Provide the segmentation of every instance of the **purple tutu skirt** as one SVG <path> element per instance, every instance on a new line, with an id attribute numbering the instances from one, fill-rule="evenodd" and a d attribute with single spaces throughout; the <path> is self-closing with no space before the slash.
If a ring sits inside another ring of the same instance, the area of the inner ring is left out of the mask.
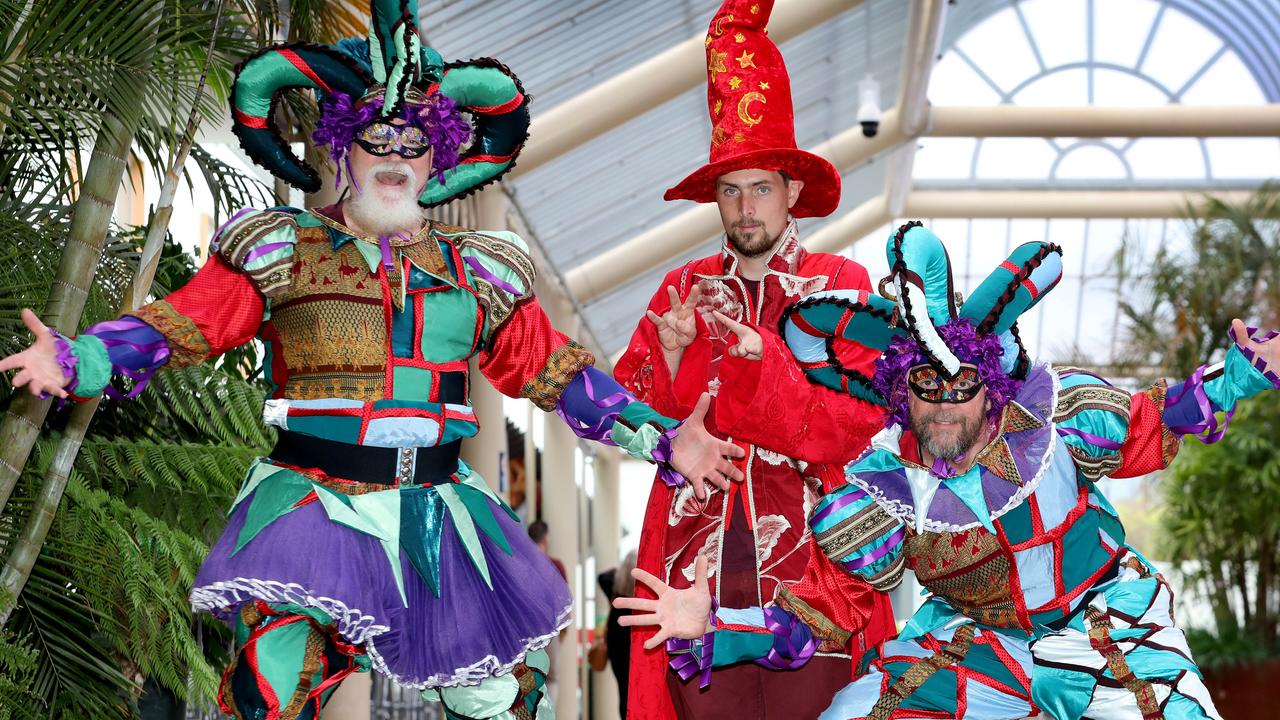
<path id="1" fill-rule="evenodd" d="M 228 525 L 200 569 L 191 595 L 193 606 L 231 623 L 242 604 L 256 600 L 318 608 L 331 616 L 343 638 L 366 648 L 374 668 L 400 684 L 421 689 L 476 684 L 486 677 L 507 673 L 529 653 L 547 645 L 569 621 L 573 599 L 561 574 L 515 520 L 493 502 L 493 515 L 511 550 L 510 554 L 482 533 L 479 537 L 492 589 L 470 559 L 449 513 L 444 513 L 440 527 L 439 596 L 426 584 L 402 549 L 399 554 L 405 597 L 401 597 L 386 550 L 378 538 L 330 520 L 321 502 L 309 502 L 274 519 L 238 551 L 232 554 L 252 504 L 252 494 L 234 508 Z M 423 501 L 433 488 L 415 488 L 400 495 L 404 503 Z"/>

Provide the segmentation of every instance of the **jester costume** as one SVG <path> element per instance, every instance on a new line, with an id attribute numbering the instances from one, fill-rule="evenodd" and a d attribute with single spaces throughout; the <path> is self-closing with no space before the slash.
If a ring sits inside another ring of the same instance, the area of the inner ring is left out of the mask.
<path id="1" fill-rule="evenodd" d="M 634 456 L 662 464 L 665 481 L 683 482 L 668 466 L 675 426 L 592 367 L 592 354 L 553 328 L 532 293 L 534 267 L 524 241 L 509 232 L 479 232 L 428 221 L 416 232 L 370 238 L 349 227 L 341 204 L 308 211 L 287 207 L 239 212 L 216 233 L 209 259 L 188 284 L 162 300 L 58 342 L 74 396 L 89 398 L 103 391 L 113 373 L 133 377 L 138 392 L 155 369 L 196 364 L 256 338 L 264 344 L 270 392 L 263 418 L 278 431 L 275 449 L 251 466 L 230 512 L 229 523 L 197 575 L 191 603 L 233 625 L 238 649 L 219 690 L 221 710 L 240 718 L 315 718 L 339 681 L 353 671 L 372 669 L 443 703 L 448 718 L 551 717 L 544 693 L 548 643 L 569 621 L 572 598 L 562 576 L 528 538 L 511 510 L 459 456 L 460 443 L 479 429 L 469 402 L 468 359 L 501 391 L 560 414 L 579 435 L 621 446 Z M 334 47 L 297 45 L 269 47 L 239 65 L 233 96 L 234 129 L 249 156 L 303 191 L 319 189 L 319 175 L 293 155 L 270 122 L 271 110 L 284 90 L 308 87 L 320 96 L 322 116 L 314 137 L 354 182 L 346 152 L 353 141 L 375 154 L 436 155 L 419 205 L 436 206 L 495 180 L 512 166 L 528 126 L 527 98 L 515 76 L 492 59 L 447 64 L 418 37 L 416 2 L 374 1 L 370 38 L 345 40 Z"/>
<path id="2" fill-rule="evenodd" d="M 748 664 L 727 670 L 709 688 L 670 673 L 664 649 L 644 650 L 650 631 L 633 630 L 629 715 L 634 718 L 700 717 L 813 718 L 826 706 L 824 699 L 851 679 L 852 660 L 894 631 L 888 597 L 853 577 L 837 592 L 800 582 L 811 562 L 812 538 L 804 517 L 824 491 L 825 464 L 844 465 L 883 424 L 880 409 L 861 399 L 832 393 L 809 383 L 775 331 L 786 307 L 816 292 L 834 289 L 865 292 L 871 287 L 866 269 L 846 258 L 802 249 L 794 217 L 827 216 L 838 206 L 841 178 L 830 162 L 796 147 L 789 80 L 781 53 L 764 32 L 773 4 L 766 0 L 726 0 L 713 19 L 707 35 L 708 106 L 713 127 L 709 161 L 666 193 L 665 198 L 715 202 L 717 177 L 742 169 L 780 171 L 804 184 L 784 231 L 767 257 L 765 274 L 758 281 L 745 278 L 726 237 L 718 254 L 690 261 L 666 274 L 648 309 L 660 316 L 672 308 L 666 288 L 674 286 L 682 302 L 697 285 L 702 291 L 696 339 L 685 348 L 676 373 L 670 373 L 654 323 L 642 318 L 626 352 L 616 364 L 615 377 L 640 398 L 671 417 L 687 417 L 703 392 L 713 393 L 708 426 L 748 451 L 739 464 L 747 479 L 700 502 L 690 489 L 655 484 L 648 502 L 636 565 L 677 587 L 689 587 L 698 554 L 710 557 L 710 576 L 717 593 L 728 605 L 758 605 L 775 599 L 796 606 L 834 601 L 860 632 L 846 633 L 798 672 L 781 675 Z M 701 318 L 711 308 L 760 330 L 766 341 L 762 362 L 727 356 L 731 333 Z M 849 343 L 841 350 L 844 363 L 869 373 L 876 352 Z M 637 584 L 637 597 L 651 597 L 647 588 Z"/>
<path id="3" fill-rule="evenodd" d="M 939 239 L 917 223 L 906 224 L 890 237 L 887 251 L 895 301 L 873 294 L 838 291 L 813 295 L 788 312 L 782 333 L 814 382 L 889 406 L 890 421 L 864 454 L 845 468 L 845 481 L 815 504 L 808 523 L 831 568 L 889 590 L 909 567 L 930 595 L 898 635 L 865 655 L 856 680 L 837 694 L 822 719 L 935 717 L 1022 718 L 1042 712 L 1054 718 L 1218 718 L 1181 631 L 1174 626 L 1170 589 L 1152 564 L 1125 542 L 1124 527 L 1096 484 L 1102 477 L 1132 477 L 1167 467 L 1185 434 L 1202 433 L 1209 443 L 1222 436 L 1214 413 L 1232 411 L 1237 401 L 1280 384 L 1280 379 L 1237 339 L 1222 363 L 1202 368 L 1182 383 L 1131 394 L 1084 370 L 1031 363 L 1017 338 L 1015 320 L 1058 282 L 1062 271 L 1060 248 L 1040 242 L 1021 246 L 960 306 L 951 286 L 949 261 Z M 828 626 L 779 606 L 713 610 L 715 630 L 699 641 L 674 643 L 700 669 L 752 659 L 773 666 L 799 663 L 830 635 Z M 925 466 L 907 414 L 907 391 L 929 402 L 946 402 L 945 394 L 972 392 L 961 378 L 974 371 L 987 390 L 989 439 L 967 471 L 959 472 L 944 458 Z M 874 380 L 841 365 L 830 350 L 848 339 L 885 351 Z"/>

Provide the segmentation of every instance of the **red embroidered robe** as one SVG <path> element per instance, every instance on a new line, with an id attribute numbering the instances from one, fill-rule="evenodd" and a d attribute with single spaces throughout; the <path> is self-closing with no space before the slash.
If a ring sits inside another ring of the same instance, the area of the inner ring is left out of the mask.
<path id="1" fill-rule="evenodd" d="M 784 308 L 816 291 L 831 289 L 871 289 L 867 269 L 841 256 L 807 252 L 799 245 L 793 222 L 768 262 L 766 274 L 754 288 L 737 273 L 738 259 L 724 246 L 719 254 L 692 261 L 668 273 L 648 307 L 660 316 L 671 308 L 666 288 L 673 285 L 684 300 L 696 282 L 703 288 L 702 308 L 714 308 L 759 330 L 766 348 L 761 362 L 732 358 L 724 350 L 737 339 L 725 330 L 713 334 L 700 316 L 697 338 L 684 352 L 674 380 L 670 375 L 654 324 L 643 317 L 614 373 L 618 381 L 660 412 L 676 418 L 686 418 L 704 390 L 714 394 L 707 427 L 743 446 L 749 453 L 739 465 L 747 477 L 724 493 L 713 489 L 705 502 L 696 500 L 689 485 L 674 490 L 655 482 L 648 502 L 637 565 L 679 588 L 691 585 L 696 555 L 705 551 L 711 559 L 709 574 L 712 591 L 723 607 L 740 607 L 770 603 L 780 583 L 790 586 L 803 576 L 810 558 L 811 537 L 806 518 L 831 469 L 809 462 L 842 465 L 853 459 L 883 425 L 882 413 L 874 406 L 808 383 L 777 332 Z M 676 717 L 666 685 L 666 653 L 662 648 L 646 652 L 641 645 L 653 632 L 638 628 L 633 632 L 629 717 L 649 719 Z M 887 597 L 860 583 L 848 582 L 849 614 L 869 618 L 868 643 L 859 635 L 845 651 L 857 656 L 893 629 Z M 840 358 L 845 365 L 870 375 L 877 353 L 860 346 Z M 799 671 L 779 674 L 796 683 L 802 673 L 833 672 L 829 664 L 812 663 Z M 852 676 L 847 663 L 840 668 L 837 688 Z M 803 445 L 806 458 L 790 457 L 788 453 Z M 651 597 L 641 585 L 636 594 Z M 767 690 L 752 694 L 768 697 Z"/>

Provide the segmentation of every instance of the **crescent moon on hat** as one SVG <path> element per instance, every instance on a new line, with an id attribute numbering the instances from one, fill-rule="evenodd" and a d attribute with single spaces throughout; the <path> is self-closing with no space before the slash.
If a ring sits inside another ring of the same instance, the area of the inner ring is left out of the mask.
<path id="1" fill-rule="evenodd" d="M 753 117 L 750 113 L 750 107 L 753 102 L 759 102 L 763 104 L 767 102 L 766 97 L 761 93 L 753 91 L 745 94 L 739 101 L 737 110 L 739 118 L 742 122 L 748 125 L 755 125 L 763 121 L 763 115 Z"/>

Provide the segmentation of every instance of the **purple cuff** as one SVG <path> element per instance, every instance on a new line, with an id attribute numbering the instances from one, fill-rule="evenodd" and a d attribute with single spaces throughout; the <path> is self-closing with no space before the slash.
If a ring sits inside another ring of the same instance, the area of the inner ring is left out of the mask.
<path id="1" fill-rule="evenodd" d="M 617 418 L 625 407 L 636 400 L 634 396 L 606 374 L 592 367 L 587 367 L 569 382 L 556 402 L 556 412 L 575 433 L 579 437 L 614 445 L 609 434 Z"/>
<path id="2" fill-rule="evenodd" d="M 716 619 L 719 603 L 712 597 L 708 623 L 714 629 L 704 634 L 700 639 L 669 638 L 666 643 L 666 650 L 671 657 L 669 665 L 683 681 L 687 681 L 696 674 L 700 676 L 699 686 L 704 689 L 709 686 L 711 679 Z"/>
<path id="3" fill-rule="evenodd" d="M 673 455 L 672 443 L 678 432 L 679 425 L 665 431 L 659 438 L 657 446 L 652 450 L 652 456 L 658 467 L 658 478 L 669 487 L 682 487 L 688 480 L 672 466 L 671 462 Z"/>
<path id="4" fill-rule="evenodd" d="M 156 370 L 169 361 L 170 351 L 166 338 L 159 331 L 136 317 L 125 315 L 117 319 L 98 323 L 86 329 L 83 334 L 92 334 L 100 339 L 107 350 L 112 366 L 112 373 L 124 375 L 135 381 L 133 388 L 126 394 L 121 393 L 110 385 L 106 385 L 105 392 L 109 397 L 118 399 L 122 397 L 133 398 L 142 392 Z"/>
<path id="5" fill-rule="evenodd" d="M 70 382 L 63 388 L 69 393 L 73 392 L 78 383 L 76 370 L 77 356 L 73 353 L 69 339 L 52 327 L 47 327 L 52 336 L 57 353 L 55 359 L 63 374 Z M 41 392 L 40 399 L 46 399 L 51 396 L 46 392 Z M 66 402 L 60 398 L 57 406 L 61 407 Z"/>
<path id="6" fill-rule="evenodd" d="M 1220 426 L 1215 413 L 1221 408 L 1216 408 L 1205 391 L 1203 377 L 1206 367 L 1201 365 L 1186 381 L 1171 389 L 1165 400 L 1165 421 L 1171 431 L 1181 435 L 1199 435 L 1199 439 L 1206 444 L 1213 444 L 1222 439 L 1235 412 L 1234 407 L 1227 412 Z M 1191 421 L 1190 417 L 1198 417 L 1199 421 Z"/>
<path id="7" fill-rule="evenodd" d="M 766 626 L 774 636 L 773 646 L 765 657 L 756 660 L 757 664 L 773 670 L 792 670 L 803 666 L 817 650 L 818 642 L 813 636 L 810 628 L 794 615 L 775 605 L 764 609 L 765 622 Z"/>
<path id="8" fill-rule="evenodd" d="M 1257 342 L 1266 342 L 1280 335 L 1280 331 L 1274 329 L 1263 336 L 1257 336 L 1258 328 L 1251 326 L 1246 326 L 1246 338 L 1236 337 L 1233 327 L 1229 332 L 1231 338 L 1245 358 L 1271 383 L 1274 388 L 1280 389 L 1280 375 L 1268 368 L 1265 361 L 1244 345 L 1245 340 L 1251 339 Z"/>

